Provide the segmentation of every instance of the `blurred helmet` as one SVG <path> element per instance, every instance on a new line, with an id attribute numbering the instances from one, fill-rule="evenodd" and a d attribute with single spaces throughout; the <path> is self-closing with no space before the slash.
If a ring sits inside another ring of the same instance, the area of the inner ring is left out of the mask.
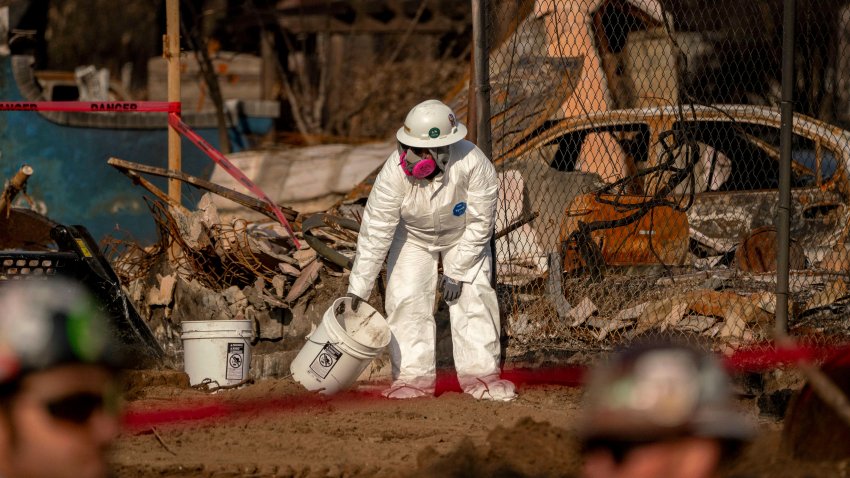
<path id="1" fill-rule="evenodd" d="M 423 102 L 413 107 L 407 115 L 403 125 L 397 132 L 397 140 L 408 147 L 427 148 L 435 148 L 452 144 L 462 140 L 467 134 L 467 128 L 458 121 L 452 109 L 440 101 L 432 99 Z"/>
<path id="2" fill-rule="evenodd" d="M 110 326 L 100 311 L 94 299 L 82 285 L 69 280 L 54 277 L 47 280 L 28 280 L 0 283 L 0 384 L 8 383 L 28 373 L 43 370 L 60 365 L 75 363 L 97 363 L 112 367 L 120 366 L 119 356 Z"/>
<path id="3" fill-rule="evenodd" d="M 665 343 L 655 343 L 632 348 L 615 354 L 610 361 L 593 370 L 586 389 L 583 421 L 579 427 L 579 433 L 585 441 L 607 441 L 644 442 L 684 436 L 698 436 L 723 440 L 742 441 L 749 439 L 754 431 L 752 423 L 734 407 L 730 378 L 714 355 L 684 345 Z"/>

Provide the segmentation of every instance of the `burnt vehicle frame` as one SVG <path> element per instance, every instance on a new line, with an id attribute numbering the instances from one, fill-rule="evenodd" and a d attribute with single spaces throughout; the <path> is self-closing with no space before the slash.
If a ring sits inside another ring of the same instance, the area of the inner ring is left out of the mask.
<path id="1" fill-rule="evenodd" d="M 572 236 L 572 249 L 581 249 L 574 243 L 579 225 L 597 224 L 591 231 L 593 250 L 577 251 L 586 264 L 589 259 L 609 265 L 633 265 L 648 264 L 685 265 L 687 254 L 661 254 L 653 250 L 655 238 L 665 241 L 661 220 L 648 228 L 636 225 L 650 211 L 658 212 L 657 205 L 687 214 L 687 249 L 693 258 L 718 257 L 731 253 L 747 232 L 773 224 L 777 213 L 778 197 L 780 110 L 750 105 L 684 105 L 599 112 L 551 123 L 542 132 L 524 141 L 496 161 L 501 171 L 525 162 L 545 163 L 553 174 L 596 172 L 618 157 L 625 162 L 622 169 L 628 173 L 618 177 L 601 177 L 603 186 L 594 192 L 595 203 L 609 206 L 607 213 L 572 207 L 573 198 L 566 199 L 558 242 L 562 243 Z M 791 237 L 804 246 L 809 262 L 813 264 L 824 250 L 845 241 L 848 231 L 847 210 L 850 131 L 797 113 L 793 120 Z M 582 163 L 582 147 L 591 135 L 612 135 L 620 151 L 594 151 L 595 166 Z M 606 246 L 600 231 L 631 227 L 631 232 L 620 231 L 620 242 Z M 644 234 L 647 238 L 635 240 L 634 234 Z M 565 267 L 571 268 L 570 259 L 565 257 Z M 623 238 L 634 242 L 624 247 Z M 651 202 L 663 198 L 662 204 Z M 670 176 L 679 176 L 671 183 Z"/>

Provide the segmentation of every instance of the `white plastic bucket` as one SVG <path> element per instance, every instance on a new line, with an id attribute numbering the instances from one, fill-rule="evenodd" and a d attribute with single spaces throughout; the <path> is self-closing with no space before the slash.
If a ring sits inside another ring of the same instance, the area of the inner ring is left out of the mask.
<path id="1" fill-rule="evenodd" d="M 251 342 L 253 338 L 252 320 L 211 320 L 207 321 L 183 321 L 181 337 L 184 353 L 184 369 L 192 386 L 206 382 L 220 386 L 237 384 L 248 378 L 251 359 Z"/>
<path id="2" fill-rule="evenodd" d="M 350 309 L 350 298 L 344 297 L 334 301 L 324 314 L 322 321 L 312 333 L 307 337 L 307 341 L 291 364 L 290 369 L 294 379 L 310 391 L 318 391 L 323 394 L 332 394 L 351 386 L 376 355 L 389 344 L 391 337 L 389 326 L 383 316 L 365 302 L 361 302 L 356 313 Z M 336 313 L 337 307 L 344 303 L 344 311 L 340 314 Z"/>

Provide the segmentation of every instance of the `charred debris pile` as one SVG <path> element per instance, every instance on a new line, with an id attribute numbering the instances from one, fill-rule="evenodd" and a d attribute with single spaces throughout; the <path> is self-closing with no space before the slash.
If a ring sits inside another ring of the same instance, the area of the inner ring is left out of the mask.
<path id="1" fill-rule="evenodd" d="M 93 247 L 104 271 L 119 286 L 117 294 L 146 323 L 149 337 L 140 339 L 177 365 L 181 356 L 181 322 L 188 320 L 248 319 L 254 323 L 256 353 L 251 368 L 256 377 L 286 376 L 290 363 L 332 299 L 344 293 L 347 273 L 354 255 L 359 221 L 369 188 L 366 180 L 328 212 L 303 216 L 284 206 L 284 216 L 294 227 L 298 248 L 265 203 L 198 178 L 111 158 L 109 163 L 151 194 L 148 205 L 159 230 L 160 242 L 147 247 L 110 237 Z M 605 251 L 571 253 L 565 250 L 542 255 L 543 267 L 527 268 L 527 259 L 500 255 L 500 242 L 545 227 L 536 209 L 499 226 L 496 237 L 499 260 L 497 283 L 502 308 L 507 360 L 519 364 L 539 350 L 599 351 L 650 331 L 675 331 L 699 336 L 723 350 L 769 339 L 775 314 L 775 264 L 763 259 L 774 255 L 776 232 L 761 227 L 744 236 L 734 249 L 699 258 L 694 251 L 694 231 L 684 233 L 685 260 L 673 266 L 613 264 Z M 850 254 L 841 243 L 813 262 L 796 243 L 791 250 L 792 333 L 829 340 L 846 336 L 850 323 L 850 290 L 846 276 Z M 58 225 L 30 210 L 13 208 L 0 232 L 3 249 L 58 249 L 49 231 Z M 141 173 L 178 179 L 205 192 L 192 210 L 170 201 L 165 193 L 142 177 Z M 267 215 L 268 221 L 258 222 L 223 218 L 214 205 L 212 193 Z M 20 179 L 9 181 L 2 199 L 10 204 L 16 189 L 23 189 Z M 4 279 L 24 270 L 13 260 L 3 268 Z M 21 221 L 34 217 L 36 227 L 23 227 Z M 561 210 L 562 220 L 569 219 L 569 210 Z M 375 293 L 382 294 L 380 280 Z M 602 228 L 590 237 L 607 232 Z"/>
<path id="2" fill-rule="evenodd" d="M 295 241 L 275 218 L 267 205 L 236 192 L 190 176 L 155 170 L 112 158 L 109 162 L 155 196 L 147 201 L 159 232 L 159 242 L 149 247 L 115 239 L 107 239 L 105 248 L 131 302 L 135 304 L 168 355 L 179 359 L 181 351 L 180 324 L 188 320 L 250 320 L 254 327 L 255 362 L 251 368 L 257 377 L 287 375 L 290 361 L 323 313 L 324 297 L 317 297 L 328 282 L 327 299 L 340 294 L 340 280 L 353 257 L 358 223 L 352 220 L 333 220 L 322 214 L 315 214 L 304 220 L 295 210 L 283 207 L 282 211 L 295 230 Z M 138 174 L 139 169 L 151 174 L 171 175 L 206 191 L 192 211 L 176 203 Z M 220 216 L 212 198 L 213 192 L 267 215 L 269 221 L 249 222 L 240 218 L 225 219 Z"/>

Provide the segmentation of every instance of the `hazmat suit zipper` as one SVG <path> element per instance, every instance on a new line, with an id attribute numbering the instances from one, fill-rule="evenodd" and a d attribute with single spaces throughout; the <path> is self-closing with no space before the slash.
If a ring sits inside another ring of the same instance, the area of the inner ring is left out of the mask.
<path id="1" fill-rule="evenodd" d="M 436 244 L 438 238 L 442 232 L 442 228 L 440 220 L 440 212 L 439 208 L 435 208 L 432 212 L 432 218 L 434 226 L 435 234 L 433 239 L 432 244 Z M 431 193 L 430 198 L 432 203 L 437 196 L 442 188 L 442 183 L 437 186 L 437 177 L 430 184 Z"/>

